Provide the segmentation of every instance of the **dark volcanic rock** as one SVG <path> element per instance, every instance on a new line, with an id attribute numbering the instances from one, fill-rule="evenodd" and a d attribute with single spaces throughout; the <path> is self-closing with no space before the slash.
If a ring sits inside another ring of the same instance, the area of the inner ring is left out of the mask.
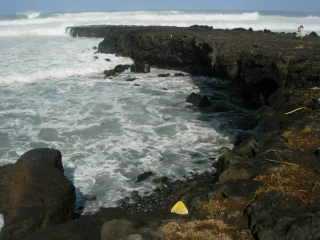
<path id="1" fill-rule="evenodd" d="M 314 98 L 310 100 L 312 101 L 311 102 L 309 106 L 309 107 L 314 110 L 319 110 L 320 108 L 320 97 L 319 99 Z"/>
<path id="2" fill-rule="evenodd" d="M 171 28 L 175 31 L 164 32 L 157 36 L 145 34 L 147 30 L 158 29 L 150 27 L 124 27 L 122 28 L 113 27 L 102 30 L 106 33 L 104 41 L 99 44 L 99 51 L 105 53 L 118 53 L 122 55 L 131 57 L 137 63 L 147 62 L 152 66 L 162 67 L 164 68 L 184 70 L 191 73 L 199 75 L 206 75 L 212 72 L 211 58 L 212 48 L 205 42 L 198 39 L 191 35 L 180 34 L 179 28 Z M 74 35 L 82 31 L 81 28 L 73 29 Z M 198 32 L 198 30 L 194 30 L 193 31 Z"/>
<path id="3" fill-rule="evenodd" d="M 154 175 L 154 173 L 150 171 L 146 172 L 145 172 L 139 175 L 137 178 L 136 182 L 138 183 L 146 180 L 152 176 Z"/>
<path id="4" fill-rule="evenodd" d="M 169 77 L 170 75 L 170 73 L 165 73 L 167 74 L 158 74 L 158 77 L 164 77 L 162 78 L 166 77 Z"/>
<path id="5" fill-rule="evenodd" d="M 150 65 L 146 63 L 135 62 L 135 64 L 131 66 L 131 72 L 138 73 L 149 73 L 150 71 Z"/>
<path id="6" fill-rule="evenodd" d="M 104 223 L 101 230 L 101 240 L 161 240 L 161 234 L 155 229 L 150 228 L 146 225 L 142 226 L 138 224 L 138 225 L 132 222 L 125 219 L 117 219 L 115 220 L 109 221 Z"/>
<path id="7" fill-rule="evenodd" d="M 315 83 L 319 85 L 320 74 L 319 57 L 320 41 L 316 38 L 306 38 L 304 42 L 290 34 L 280 34 L 267 31 L 212 30 L 201 27 L 188 28 L 170 27 L 110 26 L 86 26 L 70 28 L 70 34 L 74 36 L 97 37 L 105 37 L 104 41 L 99 44 L 99 51 L 105 53 L 114 53 L 133 58 L 135 62 L 146 62 L 153 66 L 183 71 L 197 75 L 212 75 L 232 80 L 241 86 L 240 90 L 250 103 L 256 106 L 267 104 L 272 93 L 283 86 L 307 86 Z"/>
<path id="8" fill-rule="evenodd" d="M 243 84 L 242 91 L 245 98 L 249 101 L 257 106 L 265 105 L 269 103 L 269 97 L 279 88 L 284 84 L 282 81 L 284 77 L 285 73 L 281 73 L 281 64 L 281 60 L 274 59 L 274 58 L 260 53 L 254 54 L 247 54 L 247 53 L 242 56 L 240 66 L 241 70 L 240 75 L 241 84 Z"/>
<path id="9" fill-rule="evenodd" d="M 204 25 L 193 25 L 189 27 L 190 29 L 195 30 L 204 30 L 208 31 L 209 29 L 209 31 L 213 30 L 213 27 L 212 26 Z"/>
<path id="10" fill-rule="evenodd" d="M 259 149 L 258 143 L 254 136 L 247 136 L 240 140 L 237 140 L 240 142 L 236 142 L 235 145 L 234 151 L 238 154 L 242 156 L 251 157 L 253 157 L 258 153 Z"/>
<path id="11" fill-rule="evenodd" d="M 0 204 L 0 212 L 4 214 L 5 220 L 5 226 L 1 234 L 1 239 L 22 239 L 28 234 L 51 225 L 63 223 L 71 219 L 73 215 L 75 200 L 75 193 L 74 188 L 70 181 L 66 179 L 64 175 L 60 152 L 52 149 L 36 149 L 26 153 L 20 157 L 16 164 L 7 166 L 0 168 L 0 193 L 1 197 Z"/>
<path id="12" fill-rule="evenodd" d="M 187 76 L 183 73 L 176 73 L 175 72 L 174 77 L 182 77 Z"/>
<path id="13" fill-rule="evenodd" d="M 221 174 L 219 178 L 219 183 L 225 183 L 231 181 L 247 180 L 252 178 L 254 176 L 253 172 L 249 171 L 251 170 L 247 168 L 249 167 L 243 167 L 240 165 L 235 165 L 231 167 L 230 167 Z"/>
<path id="14" fill-rule="evenodd" d="M 127 235 L 128 236 L 135 233 L 134 225 L 131 222 L 124 219 L 120 219 L 118 220 L 114 220 L 104 223 L 101 230 L 101 240 L 118 240 L 123 239 L 123 240 L 127 239 Z"/>
<path id="15" fill-rule="evenodd" d="M 195 93 L 193 93 L 189 95 L 186 100 L 187 102 L 192 104 L 197 107 L 202 108 L 208 107 L 212 104 L 211 103 L 208 97 L 207 96 L 203 96 L 199 94 Z"/>
<path id="16" fill-rule="evenodd" d="M 320 37 L 319 36 L 316 32 L 312 32 L 308 35 L 307 36 L 307 37 L 316 38 Z"/>
<path id="17" fill-rule="evenodd" d="M 223 195 L 224 197 L 231 198 L 250 198 L 254 196 L 256 190 L 262 185 L 260 182 L 251 180 L 243 179 L 245 180 L 241 180 L 225 182 L 217 191 Z"/>
<path id="18" fill-rule="evenodd" d="M 101 231 L 102 225 L 106 222 L 117 219 L 126 219 L 127 217 L 126 213 L 122 210 L 117 208 L 110 208 L 108 209 L 101 209 L 98 214 L 93 215 L 89 215 L 83 216 L 82 215 L 80 219 L 76 219 L 63 224 L 50 226 L 37 231 L 23 239 L 30 240 L 91 240 L 101 240 Z"/>
<path id="19" fill-rule="evenodd" d="M 105 78 L 115 76 L 120 74 L 127 70 L 132 66 L 128 65 L 117 65 L 114 69 L 110 70 L 106 70 L 104 71 L 105 77 Z"/>
<path id="20" fill-rule="evenodd" d="M 320 148 L 319 148 L 317 149 L 316 149 L 314 153 L 315 153 L 315 154 L 320 160 Z"/>
<path id="21" fill-rule="evenodd" d="M 300 240 L 315 239 L 319 239 L 320 235 L 320 212 L 306 212 L 302 204 L 298 200 L 280 193 L 278 192 L 269 192 L 250 205 L 247 212 L 250 219 L 250 225 L 252 232 L 256 235 L 258 240 L 281 239 L 295 239 Z"/>

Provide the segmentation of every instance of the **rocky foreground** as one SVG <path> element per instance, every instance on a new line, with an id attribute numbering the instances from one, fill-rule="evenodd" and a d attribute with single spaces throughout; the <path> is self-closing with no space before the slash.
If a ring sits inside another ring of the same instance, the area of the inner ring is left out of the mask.
<path id="1" fill-rule="evenodd" d="M 320 87 L 320 39 L 314 33 L 302 39 L 293 34 L 273 33 L 269 31 L 257 32 L 241 29 L 227 31 L 201 26 L 186 28 L 164 27 L 95 26 L 69 28 L 70 34 L 75 37 L 104 37 L 97 51 L 132 57 L 135 62 L 134 71 L 145 71 L 151 66 L 181 70 L 196 75 L 207 75 L 219 77 L 226 81 L 230 93 L 237 95 L 253 113 L 247 123 L 242 125 L 242 133 L 236 138 L 234 150 L 225 149 L 218 162 L 213 161 L 218 173 L 207 173 L 184 182 L 173 183 L 166 179 L 159 179 L 160 187 L 153 195 L 143 198 L 135 195 L 136 204 L 130 204 L 124 200 L 119 208 L 103 209 L 94 215 L 79 217 L 74 214 L 75 197 L 73 185 L 64 177 L 60 152 L 50 149 L 37 149 L 25 154 L 14 164 L 0 168 L 0 212 L 5 218 L 5 226 L 0 235 L 0 239 L 94 240 L 133 239 L 203 240 L 208 239 L 234 240 L 257 239 L 267 240 L 276 239 L 320 239 Z M 228 111 L 229 107 L 219 99 L 192 93 L 187 100 L 201 111 Z M 171 206 L 178 200 L 183 200 L 189 208 L 190 215 L 183 217 L 169 214 Z M 106 75 L 118 74 L 125 67 L 119 67 L 112 72 L 105 72 Z"/>

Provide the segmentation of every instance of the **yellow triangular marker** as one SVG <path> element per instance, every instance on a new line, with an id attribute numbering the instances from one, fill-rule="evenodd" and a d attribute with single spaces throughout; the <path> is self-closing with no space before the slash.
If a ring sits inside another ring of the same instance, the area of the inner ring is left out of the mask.
<path id="1" fill-rule="evenodd" d="M 173 207 L 172 206 L 171 213 L 174 213 L 180 215 L 188 215 L 189 213 L 189 212 L 185 204 L 181 201 L 177 202 Z"/>

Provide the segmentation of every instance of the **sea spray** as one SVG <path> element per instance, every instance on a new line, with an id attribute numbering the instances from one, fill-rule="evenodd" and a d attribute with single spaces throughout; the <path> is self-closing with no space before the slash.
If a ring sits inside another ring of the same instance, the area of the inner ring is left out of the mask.
<path id="1" fill-rule="evenodd" d="M 93 12 L 50 14 L 43 15 L 37 12 L 28 12 L 17 15 L 16 19 L 0 20 L 0 37 L 43 36 L 65 36 L 65 30 L 68 26 L 91 25 L 105 24 L 114 25 L 158 25 L 177 26 L 208 25 L 217 28 L 227 29 L 236 28 L 252 28 L 255 30 L 269 29 L 275 31 L 295 32 L 300 24 L 304 24 L 306 32 L 314 31 L 320 33 L 320 17 L 313 15 L 308 16 L 298 15 L 287 16 L 278 14 L 265 14 L 258 12 L 238 12 L 238 13 L 206 11 L 135 11 L 133 12 Z"/>

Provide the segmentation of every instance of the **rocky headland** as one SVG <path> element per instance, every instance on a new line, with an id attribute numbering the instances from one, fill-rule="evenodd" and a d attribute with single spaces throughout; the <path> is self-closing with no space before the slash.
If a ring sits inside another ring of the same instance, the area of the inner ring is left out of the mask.
<path id="1" fill-rule="evenodd" d="M 227 92 L 241 100 L 241 106 L 250 109 L 250 115 L 240 127 L 243 131 L 235 139 L 233 150 L 224 149 L 218 161 L 209 159 L 217 170 L 193 177 L 186 181 L 171 182 L 167 179 L 157 179 L 159 187 L 152 195 L 145 197 L 133 195 L 135 203 L 131 204 L 125 198 L 118 208 L 104 209 L 93 215 L 77 216 L 73 213 L 75 202 L 74 189 L 71 183 L 64 177 L 60 152 L 49 149 L 39 149 L 26 153 L 14 164 L 0 168 L 0 213 L 4 214 L 5 224 L 0 239 L 45 239 L 49 240 L 122 239 L 166 239 L 170 240 L 249 239 L 269 240 L 274 239 L 320 239 L 320 233 L 320 124 L 320 40 L 315 33 L 299 39 L 293 34 L 271 32 L 267 30 L 258 32 L 243 29 L 217 30 L 204 26 L 194 26 L 189 28 L 118 26 L 88 26 L 68 28 L 73 37 L 95 37 L 104 38 L 97 51 L 131 57 L 135 63 L 133 69 L 148 70 L 149 66 L 179 70 L 195 75 L 204 75 L 222 78 L 227 84 Z M 200 111 L 226 111 L 234 106 L 201 93 L 191 93 L 187 100 Z M 170 213 L 171 206 L 179 200 L 183 200 L 189 208 L 189 215 L 182 217 Z M 105 75 L 118 74 L 130 66 L 121 66 Z"/>

